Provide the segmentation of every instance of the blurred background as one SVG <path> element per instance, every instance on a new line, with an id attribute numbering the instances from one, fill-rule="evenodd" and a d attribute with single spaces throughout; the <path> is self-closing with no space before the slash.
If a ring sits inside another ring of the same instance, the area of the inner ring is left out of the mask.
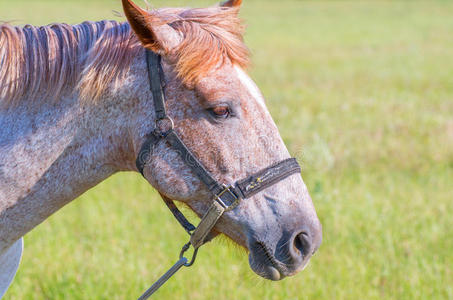
<path id="1" fill-rule="evenodd" d="M 201 250 L 196 265 L 180 272 L 156 294 L 155 299 L 453 299 L 453 3 L 449 1 L 349 1 L 244 0 L 241 15 L 248 27 L 245 39 L 252 52 L 253 65 L 250 72 L 265 96 L 270 110 L 291 153 L 297 156 L 303 167 L 303 178 L 307 184 L 323 226 L 324 242 L 308 267 L 298 275 L 279 282 L 269 282 L 258 277 L 249 268 L 246 253 L 224 239 L 217 239 Z M 153 189 L 137 174 L 123 174 L 114 176 L 67 206 L 26 236 L 24 257 L 17 276 L 5 299 L 132 299 L 137 297 L 177 259 L 178 251 L 187 237 Z M 19 25 L 28 24 L 41 25 L 53 22 L 77 23 L 85 20 L 124 19 L 113 11 L 121 11 L 120 0 L 0 0 L 0 20 Z M 216 4 L 212 1 L 190 0 L 150 1 L 152 7 L 175 6 L 201 7 Z"/>

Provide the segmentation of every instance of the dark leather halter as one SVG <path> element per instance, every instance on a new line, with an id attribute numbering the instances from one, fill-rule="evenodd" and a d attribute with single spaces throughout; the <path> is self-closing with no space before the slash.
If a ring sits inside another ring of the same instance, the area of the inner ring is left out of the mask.
<path id="1" fill-rule="evenodd" d="M 223 184 L 216 180 L 183 142 L 174 129 L 174 122 L 166 113 L 164 89 L 165 85 L 160 56 L 146 49 L 146 56 L 150 86 L 153 98 L 156 122 L 156 127 L 147 137 L 136 159 L 136 167 L 144 177 L 143 170 L 146 164 L 150 161 L 153 150 L 157 143 L 165 141 L 175 150 L 197 176 L 207 187 L 213 196 L 213 201 L 197 227 L 190 223 L 180 210 L 176 206 L 172 200 L 163 197 L 165 202 L 177 220 L 190 235 L 190 241 L 183 248 L 180 255 L 180 260 L 192 244 L 194 250 L 194 254 L 190 262 L 186 261 L 181 265 L 190 266 L 194 263 L 198 248 L 211 239 L 210 232 L 223 213 L 231 210 L 238 205 L 241 199 L 246 199 L 296 173 L 300 173 L 301 169 L 295 158 L 289 158 L 268 167 L 246 178 L 229 185 Z"/>

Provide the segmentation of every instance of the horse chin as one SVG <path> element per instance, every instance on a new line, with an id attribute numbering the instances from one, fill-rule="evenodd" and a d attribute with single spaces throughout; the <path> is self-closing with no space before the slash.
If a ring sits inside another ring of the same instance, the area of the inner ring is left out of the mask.
<path id="1" fill-rule="evenodd" d="M 258 275 L 266 279 L 274 281 L 278 281 L 286 277 L 283 266 L 277 261 L 272 252 L 266 244 L 262 242 L 256 242 L 249 246 L 250 253 L 249 254 L 249 264 L 252 270 Z"/>
<path id="2" fill-rule="evenodd" d="M 249 255 L 249 263 L 252 270 L 258 275 L 266 279 L 274 281 L 278 281 L 286 277 L 279 269 L 279 267 L 275 265 L 266 258 L 262 260 L 257 258 L 251 253 Z"/>

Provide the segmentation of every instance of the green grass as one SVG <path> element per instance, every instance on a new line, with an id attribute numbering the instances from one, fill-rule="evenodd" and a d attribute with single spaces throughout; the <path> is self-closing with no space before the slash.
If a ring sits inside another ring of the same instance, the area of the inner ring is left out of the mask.
<path id="1" fill-rule="evenodd" d="M 245 0 L 242 16 L 249 25 L 246 40 L 253 53 L 254 68 L 250 71 L 267 98 L 269 108 L 290 150 L 303 164 L 303 174 L 323 225 L 324 242 L 305 272 L 280 282 L 269 282 L 259 278 L 249 269 L 246 255 L 222 240 L 211 243 L 201 250 L 195 266 L 180 272 L 156 295 L 155 299 L 453 299 L 453 17 L 453 3 L 446 1 L 387 1 L 325 2 Z M 137 174 L 121 174 L 113 177 L 70 204 L 26 236 L 24 257 L 16 279 L 5 299 L 134 299 L 174 262 L 186 236 L 154 191 Z M 114 18 L 112 10 L 120 11 L 120 1 L 52 1 L 1 1 L 0 20 L 17 20 L 21 23 L 43 24 L 56 21 L 72 23 L 90 19 Z M 205 6 L 211 1 L 153 1 L 154 5 Z"/>

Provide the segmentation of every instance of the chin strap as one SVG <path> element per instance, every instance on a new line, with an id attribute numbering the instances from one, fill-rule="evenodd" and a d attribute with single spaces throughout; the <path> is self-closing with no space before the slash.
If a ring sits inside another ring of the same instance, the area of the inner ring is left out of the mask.
<path id="1" fill-rule="evenodd" d="M 174 129 L 173 120 L 166 114 L 165 99 L 163 90 L 164 82 L 160 56 L 146 49 L 146 54 L 150 84 L 154 104 L 156 119 L 155 129 L 150 133 L 141 148 L 136 161 L 137 168 L 144 177 L 143 169 L 149 161 L 157 142 L 165 142 L 178 153 L 180 157 L 192 171 L 207 187 L 213 196 L 212 202 L 197 227 L 191 224 L 171 199 L 161 195 L 164 201 L 176 219 L 190 236 L 189 242 L 184 245 L 180 253 L 180 257 L 176 264 L 139 298 L 141 300 L 146 299 L 150 296 L 183 266 L 189 267 L 194 263 L 199 249 L 202 245 L 213 238 L 212 229 L 223 214 L 235 208 L 239 203 L 241 199 L 246 199 L 286 178 L 291 175 L 300 173 L 301 169 L 295 158 L 289 158 L 279 162 L 232 184 L 228 185 L 218 182 L 183 142 Z M 183 255 L 192 246 L 194 250 L 193 255 L 190 261 Z"/>

